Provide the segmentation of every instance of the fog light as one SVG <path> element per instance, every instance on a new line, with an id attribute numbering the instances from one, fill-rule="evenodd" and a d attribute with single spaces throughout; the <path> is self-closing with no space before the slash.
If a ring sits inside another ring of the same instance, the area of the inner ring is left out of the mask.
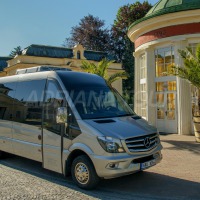
<path id="1" fill-rule="evenodd" d="M 114 169 L 118 168 L 119 164 L 120 163 L 109 163 L 106 168 L 113 169 Z"/>
<path id="2" fill-rule="evenodd" d="M 115 168 L 115 164 L 114 163 L 110 163 L 112 164 L 109 164 L 110 169 L 111 168 Z"/>

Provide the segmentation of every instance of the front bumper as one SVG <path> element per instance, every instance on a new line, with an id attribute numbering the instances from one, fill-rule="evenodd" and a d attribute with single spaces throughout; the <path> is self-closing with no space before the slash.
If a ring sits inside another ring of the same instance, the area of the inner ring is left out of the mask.
<path id="1" fill-rule="evenodd" d="M 95 167 L 98 176 L 106 179 L 118 177 L 137 172 L 141 170 L 141 163 L 147 162 L 149 161 L 153 161 L 154 165 L 158 163 L 162 160 L 162 156 L 161 151 L 162 147 L 160 144 L 156 149 L 152 151 L 145 154 L 139 154 L 132 155 L 125 153 L 119 155 L 119 154 L 111 156 L 92 156 L 91 158 Z M 152 166 L 148 166 L 147 168 L 148 168 Z"/>

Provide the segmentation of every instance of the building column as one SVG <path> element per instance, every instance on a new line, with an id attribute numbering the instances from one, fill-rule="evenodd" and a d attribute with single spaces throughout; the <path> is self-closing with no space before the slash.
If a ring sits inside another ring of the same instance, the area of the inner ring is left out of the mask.
<path id="1" fill-rule="evenodd" d="M 178 134 L 181 135 L 191 135 L 192 133 L 191 120 L 192 120 L 191 101 L 191 90 L 190 83 L 185 80 L 181 79 L 182 78 L 177 77 L 177 106 L 178 126 Z M 175 46 L 174 52 L 175 50 L 175 63 L 182 67 L 184 66 L 183 61 L 178 52 L 178 49 L 186 49 L 184 48 L 188 45 L 186 40 L 182 40 L 184 41 L 179 41 L 175 43 L 174 48 Z"/>
<path id="2" fill-rule="evenodd" d="M 134 96 L 134 112 L 135 110 L 136 114 L 141 115 L 140 104 L 140 100 L 139 96 L 140 90 L 140 75 L 139 77 L 140 73 L 139 64 L 139 59 L 138 52 L 137 52 L 133 53 L 133 54 L 135 58 L 134 76 L 135 81 Z"/>
<path id="3" fill-rule="evenodd" d="M 149 123 L 155 126 L 156 126 L 156 107 L 155 90 L 155 72 L 156 74 L 155 67 L 155 57 L 154 48 L 150 47 L 149 47 L 145 50 L 146 60 L 147 78 L 147 119 Z"/>

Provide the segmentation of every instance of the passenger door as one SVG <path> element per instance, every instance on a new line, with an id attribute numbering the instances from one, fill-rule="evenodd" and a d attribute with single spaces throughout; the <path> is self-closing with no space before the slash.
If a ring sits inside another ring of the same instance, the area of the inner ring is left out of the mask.
<path id="1" fill-rule="evenodd" d="M 47 84 L 44 103 L 44 107 L 43 132 L 43 167 L 56 172 L 62 173 L 62 160 L 63 136 L 66 130 L 65 124 L 60 124 L 56 123 L 56 119 L 57 111 L 58 107 L 62 107 L 66 106 L 66 102 L 62 91 L 60 86 L 59 85 L 56 80 L 52 79 L 50 79 Z"/>
<path id="2" fill-rule="evenodd" d="M 17 87 L 15 97 L 13 103 L 14 104 L 13 109 L 12 115 L 13 127 L 13 145 L 14 153 L 21 156 L 38 161 L 42 162 L 42 136 L 41 138 L 42 130 L 42 110 L 43 106 L 44 92 L 46 81 L 46 79 L 40 80 L 19 80 Z"/>

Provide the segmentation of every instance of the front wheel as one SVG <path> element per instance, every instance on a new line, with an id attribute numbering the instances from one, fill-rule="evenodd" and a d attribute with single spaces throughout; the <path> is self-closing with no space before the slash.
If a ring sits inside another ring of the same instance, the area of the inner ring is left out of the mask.
<path id="1" fill-rule="evenodd" d="M 4 154 L 1 150 L 0 153 L 0 159 L 3 158 Z"/>
<path id="2" fill-rule="evenodd" d="M 95 169 L 92 162 L 91 161 L 86 155 L 81 155 L 83 156 L 79 156 L 73 160 L 71 170 L 72 177 L 74 182 L 81 188 L 86 189 L 92 189 L 96 187 L 100 179 L 96 173 Z"/>

